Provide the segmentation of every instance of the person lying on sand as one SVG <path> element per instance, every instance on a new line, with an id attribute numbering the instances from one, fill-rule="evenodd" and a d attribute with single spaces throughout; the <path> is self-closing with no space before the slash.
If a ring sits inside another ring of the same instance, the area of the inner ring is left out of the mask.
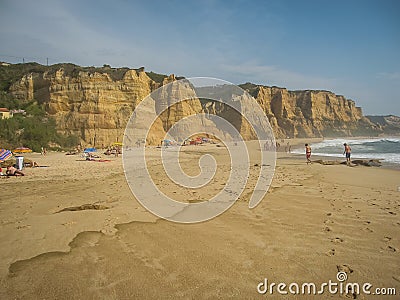
<path id="1" fill-rule="evenodd" d="M 88 155 L 86 156 L 85 157 L 86 161 L 94 161 L 95 159 L 95 158 L 89 155 Z"/>
<path id="2" fill-rule="evenodd" d="M 25 174 L 21 171 L 12 166 L 8 166 L 7 168 L 6 175 L 11 176 L 24 176 Z"/>
<path id="3" fill-rule="evenodd" d="M 95 154 L 85 152 L 84 154 L 84 158 L 88 161 L 96 160 L 94 159 L 96 158 L 101 158 L 97 155 L 93 155 Z"/>
<path id="4" fill-rule="evenodd" d="M 75 155 L 79 153 L 79 151 L 77 150 L 70 150 L 72 151 L 68 151 L 65 155 Z"/>

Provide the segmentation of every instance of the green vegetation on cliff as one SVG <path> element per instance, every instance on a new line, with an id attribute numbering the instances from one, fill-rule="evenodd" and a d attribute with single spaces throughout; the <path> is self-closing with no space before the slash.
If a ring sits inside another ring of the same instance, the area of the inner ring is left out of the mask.
<path id="1" fill-rule="evenodd" d="M 167 76 L 167 75 L 160 74 L 152 72 L 146 72 L 147 76 L 149 76 L 149 78 L 150 78 L 154 81 L 158 83 L 162 83 L 163 81 Z"/>
<path id="2" fill-rule="evenodd" d="M 37 63 L 25 63 L 21 64 L 14 64 L 6 66 L 0 66 L 0 91 L 8 91 L 11 85 L 17 81 L 20 80 L 23 75 L 34 72 L 39 73 L 44 73 L 49 67 L 44 66 Z"/>
<path id="3" fill-rule="evenodd" d="M 7 66 L 0 66 L 0 91 L 8 91 L 11 85 L 21 79 L 23 75 L 31 73 L 40 73 L 42 74 L 46 72 L 50 75 L 55 74 L 55 72 L 62 68 L 66 76 L 77 77 L 80 72 L 84 72 L 95 73 L 95 72 L 108 74 L 113 81 L 121 80 L 126 72 L 130 70 L 128 67 L 114 68 L 106 64 L 101 67 L 90 66 L 86 67 L 80 66 L 70 63 L 61 63 L 48 66 L 41 65 L 37 63 L 22 63 L 18 64 L 11 64 Z M 150 72 L 145 73 L 153 80 L 158 83 L 162 83 L 167 76 L 167 75 Z M 140 71 L 144 70 L 144 67 L 135 70 Z"/>
<path id="4" fill-rule="evenodd" d="M 26 115 L 20 114 L 15 114 L 13 118 L 0 120 L 0 141 L 2 141 L 2 147 L 10 148 L 14 148 L 22 146 L 31 148 L 33 151 L 40 152 L 41 147 L 46 147 L 58 145 L 56 148 L 70 148 L 78 144 L 78 138 L 75 136 L 67 136 L 60 134 L 56 131 L 56 125 L 54 120 L 48 117 L 42 106 L 39 105 L 35 102 L 31 102 L 15 108 L 20 108 L 26 110 Z"/>

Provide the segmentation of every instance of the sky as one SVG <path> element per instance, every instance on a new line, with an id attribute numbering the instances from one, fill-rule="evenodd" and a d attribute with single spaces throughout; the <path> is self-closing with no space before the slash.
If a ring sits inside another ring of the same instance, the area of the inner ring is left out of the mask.
<path id="1" fill-rule="evenodd" d="M 183 1 L 165 0 L 161 1 L 95 0 L 34 0 L 0 0 L 0 61 L 15 63 L 34 61 L 42 64 L 68 62 L 84 66 L 101 66 L 107 63 L 113 67 L 138 68 L 144 66 L 147 71 L 189 77 L 214 77 L 238 84 L 248 82 L 270 86 L 278 86 L 293 90 L 328 90 L 356 101 L 356 105 L 362 107 L 364 114 L 379 115 L 394 114 L 400 116 L 400 0 L 339 0 L 223 1 L 211 0 Z"/>

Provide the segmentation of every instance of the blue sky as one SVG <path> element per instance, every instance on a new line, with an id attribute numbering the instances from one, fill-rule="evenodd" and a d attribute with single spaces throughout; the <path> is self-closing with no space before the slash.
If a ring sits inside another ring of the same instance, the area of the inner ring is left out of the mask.
<path id="1" fill-rule="evenodd" d="M 0 60 L 11 62 L 34 61 L 45 64 L 48 56 L 49 63 L 70 62 L 85 66 L 109 64 L 114 67 L 125 66 L 135 68 L 145 66 L 146 70 L 167 74 L 172 73 L 186 77 L 203 76 L 215 77 L 237 84 L 247 82 L 285 87 L 290 90 L 307 89 L 328 90 L 354 100 L 362 107 L 365 114 L 400 114 L 400 1 L 395 0 L 361 1 L 342 0 L 296 1 L 167 1 L 102 1 L 69 0 L 65 1 L 42 1 L 0 0 Z"/>

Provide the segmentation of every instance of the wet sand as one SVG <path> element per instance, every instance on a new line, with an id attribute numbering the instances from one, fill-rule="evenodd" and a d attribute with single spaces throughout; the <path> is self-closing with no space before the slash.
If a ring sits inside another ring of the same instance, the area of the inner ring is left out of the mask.
<path id="1" fill-rule="evenodd" d="M 326 166 L 318 164 L 306 165 L 303 158 L 283 153 L 278 154 L 275 176 L 270 189 L 262 202 L 254 209 L 248 209 L 248 203 L 256 177 L 251 172 L 249 184 L 239 199 L 227 212 L 210 221 L 189 225 L 174 223 L 157 218 L 141 206 L 132 195 L 124 176 L 121 158 L 110 158 L 111 162 L 86 162 L 79 156 L 67 156 L 61 153 L 50 153 L 46 157 L 36 154 L 26 155 L 48 168 L 25 169 L 26 177 L 1 178 L 0 226 L 0 299 L 214 299 L 218 298 L 243 299 L 342 299 L 353 295 L 331 295 L 326 290 L 323 296 L 299 296 L 274 294 L 260 295 L 256 287 L 261 281 L 293 283 L 336 281 L 337 270 L 344 270 L 351 282 L 369 282 L 375 287 L 396 287 L 398 297 L 400 288 L 400 171 L 373 167 L 348 167 L 341 165 Z M 159 177 L 159 183 L 168 189 L 169 182 Z M 373 295 L 357 295 L 357 299 L 373 299 Z M 186 195 L 200 200 L 208 195 Z M 193 151 L 193 158 L 198 157 L 201 147 Z M 397 299 L 395 296 L 377 297 L 377 299 Z"/>

